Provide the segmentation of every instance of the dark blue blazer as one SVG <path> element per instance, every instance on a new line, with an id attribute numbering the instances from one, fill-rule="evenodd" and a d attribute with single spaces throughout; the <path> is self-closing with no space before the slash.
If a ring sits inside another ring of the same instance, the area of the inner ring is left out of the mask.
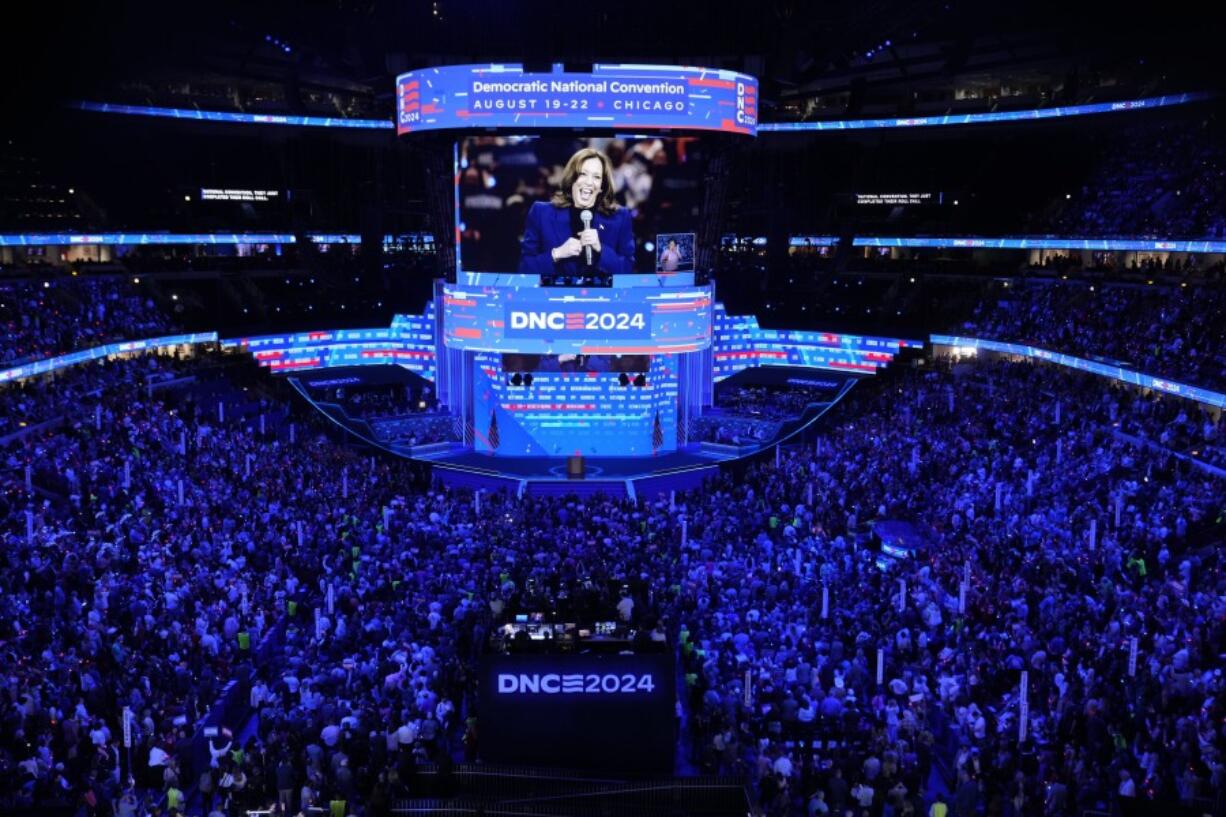
<path id="1" fill-rule="evenodd" d="M 565 259 L 555 264 L 551 257 L 551 251 L 572 236 L 569 208 L 559 208 L 547 202 L 535 202 L 529 211 L 521 244 L 521 255 L 518 272 L 528 274 L 581 276 L 587 271 L 582 256 Z M 600 257 L 596 268 L 607 274 L 624 274 L 633 272 L 635 249 L 630 213 L 626 208 L 621 208 L 606 216 L 593 208 L 592 228 L 599 231 L 601 246 Z"/>

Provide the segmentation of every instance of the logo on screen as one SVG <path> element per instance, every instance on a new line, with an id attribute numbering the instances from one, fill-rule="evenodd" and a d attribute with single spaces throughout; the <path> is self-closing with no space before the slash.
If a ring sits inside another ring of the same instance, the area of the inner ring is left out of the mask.
<path id="1" fill-rule="evenodd" d="M 535 330 L 568 331 L 609 331 L 622 332 L 646 330 L 646 318 L 643 312 L 573 312 L 508 310 L 508 326 L 510 330 L 528 331 Z"/>
<path id="2" fill-rule="evenodd" d="M 652 693 L 655 689 L 653 673 L 596 674 L 516 673 L 499 673 L 497 677 L 497 694 L 545 694 L 549 695 L 566 694 L 600 694 L 611 695 Z"/>
<path id="3" fill-rule="evenodd" d="M 566 328 L 566 315 L 561 312 L 529 312 L 512 310 L 510 314 L 510 325 L 512 329 L 544 329 L 561 330 Z"/>
<path id="4" fill-rule="evenodd" d="M 746 83 L 738 81 L 736 84 L 736 107 L 735 120 L 738 125 L 754 125 L 756 122 L 756 99 L 751 103 L 748 98 L 750 95 Z M 750 111 L 751 106 L 754 109 Z"/>

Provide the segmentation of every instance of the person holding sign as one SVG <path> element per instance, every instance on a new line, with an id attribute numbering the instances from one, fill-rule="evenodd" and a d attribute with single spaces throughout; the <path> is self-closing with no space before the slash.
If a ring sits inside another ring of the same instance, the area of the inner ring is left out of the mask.
<path id="1" fill-rule="evenodd" d="M 612 184 L 612 168 L 609 159 L 600 151 L 585 147 L 572 155 L 564 168 L 559 188 L 549 202 L 535 202 L 529 211 L 521 244 L 520 273 L 541 274 L 548 282 L 577 284 L 632 272 L 635 249 L 630 213 L 615 202 Z"/>

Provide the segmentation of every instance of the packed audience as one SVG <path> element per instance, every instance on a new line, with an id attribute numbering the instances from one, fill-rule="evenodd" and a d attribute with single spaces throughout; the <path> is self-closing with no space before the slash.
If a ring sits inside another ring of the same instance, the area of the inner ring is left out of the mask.
<path id="1" fill-rule="evenodd" d="M 1218 121 L 1213 117 L 1200 121 L 1177 121 L 1143 125 L 1135 123 L 1106 139 L 1088 181 L 1053 214 L 1048 228 L 1056 234 L 1084 236 L 1145 236 L 1198 239 L 1226 237 L 1226 159 Z"/>
<path id="2" fill-rule="evenodd" d="M 1166 377 L 1179 382 L 1226 391 L 1226 291 L 1219 286 L 1167 288 L 1033 282 L 1006 290 L 999 300 L 985 300 L 969 321 L 955 328 L 959 334 L 1031 344 L 1084 358 L 1102 358 L 1147 374 Z"/>
<path id="3" fill-rule="evenodd" d="M 726 445 L 744 446 L 766 444 L 778 435 L 782 427 L 782 421 L 725 415 L 706 414 L 695 419 L 692 424 L 689 439 L 699 442 L 711 442 Z"/>
<path id="4" fill-rule="evenodd" d="M 797 385 L 777 386 L 755 385 L 741 385 L 717 388 L 716 407 L 730 414 L 757 418 L 785 420 L 800 416 L 808 406 L 822 401 L 826 396 L 824 391 Z"/>
<path id="5" fill-rule="evenodd" d="M 689 438 L 694 441 L 741 446 L 767 444 L 778 436 L 788 421 L 799 419 L 809 406 L 826 398 L 825 392 L 797 385 L 777 386 L 742 384 L 735 385 L 729 384 L 717 388 L 714 408 L 695 420 L 691 428 Z"/>
<path id="6" fill-rule="evenodd" d="M 1113 806 L 1122 795 L 1194 802 L 1219 795 L 1226 773 L 1218 715 L 1226 704 L 1217 667 L 1223 645 L 1221 592 L 1222 483 L 1178 461 L 1118 441 L 1100 421 L 1102 383 L 1026 364 L 978 366 L 979 378 L 923 372 L 900 379 L 894 401 L 870 386 L 844 404 L 815 448 L 758 471 L 695 507 L 689 530 L 706 529 L 699 574 L 719 579 L 698 585 L 687 622 L 687 671 L 705 768 L 740 769 L 749 746 L 763 808 L 785 814 L 796 794 L 812 795 L 815 810 L 922 814 L 934 756 L 949 756 L 948 800 L 959 812 L 1063 814 Z M 869 519 L 906 519 L 929 531 L 928 551 L 880 571 L 864 526 Z M 1018 685 L 1023 668 L 1030 677 L 1028 739 L 1018 743 Z M 798 738 L 815 736 L 838 747 L 816 752 L 809 776 Z M 1130 637 L 1138 637 L 1142 669 L 1126 675 Z M 755 706 L 743 706 L 745 669 L 755 678 Z M 970 563 L 967 612 L 960 614 L 959 587 Z M 876 649 L 884 650 L 883 686 L 875 684 Z M 828 593 L 828 618 L 821 615 L 823 585 Z M 900 608 L 899 580 L 908 588 Z"/>
<path id="7" fill-rule="evenodd" d="M 1222 482 L 1169 455 L 1115 435 L 1154 428 L 1180 401 L 1116 395 L 1097 381 L 1034 365 L 980 363 L 969 372 L 929 367 L 863 382 L 823 423 L 815 442 L 669 503 L 487 496 L 482 514 L 469 495 L 423 488 L 407 464 L 368 459 L 288 420 L 260 434 L 255 417 L 266 409 L 235 389 L 220 422 L 210 388 L 142 393 L 121 376 L 59 428 L 25 438 L 5 450 L 0 628 L 8 665 L 0 692 L 0 802 L 14 808 L 39 803 L 137 814 L 155 804 L 169 811 L 230 814 L 280 801 L 290 813 L 315 805 L 339 813 L 384 813 L 394 799 L 421 793 L 417 765 L 480 757 L 473 665 L 498 610 L 546 587 L 556 594 L 586 579 L 634 588 L 633 620 L 657 620 L 682 652 L 685 749 L 697 769 L 748 774 L 763 812 L 923 813 L 937 792 L 966 814 L 983 802 L 991 812 L 1070 814 L 1134 797 L 1201 805 L 1223 791 L 1223 680 Z M 254 722 L 232 722 L 200 752 L 196 726 L 235 677 L 245 677 Z M 907 520 L 926 534 L 927 548 L 880 569 L 871 530 L 878 520 Z M 1027 738 L 1018 742 L 1020 671 L 1029 671 Z M 124 706 L 132 711 L 130 765 L 122 741 Z M 1131 638 L 1139 642 L 1135 676 L 1127 670 Z M 34 464 L 33 492 L 23 485 L 24 464 Z M 136 378 L 149 361 L 121 362 Z M 680 546 L 679 516 L 688 520 L 688 543 Z M 970 564 L 964 613 L 958 591 Z"/>
<path id="8" fill-rule="evenodd" d="M 54 388 L 48 388 L 46 382 L 39 380 L 17 381 L 0 389 L 0 439 L 37 425 L 58 420 L 84 406 L 89 406 L 105 391 L 119 388 L 140 391 L 175 378 L 182 368 L 173 356 L 166 355 L 144 357 L 139 365 L 101 361 L 91 366 L 72 370 L 71 374 L 54 375 Z"/>
<path id="9" fill-rule="evenodd" d="M 374 420 L 369 424 L 380 442 L 412 446 L 459 440 L 455 419 L 448 413 L 436 413 Z"/>
<path id="10" fill-rule="evenodd" d="M 101 422 L 85 410 L 54 431 L 22 440 L 4 452 L 3 514 L 5 521 L 4 642 L 10 663 L 3 685 L 4 730 L 0 737 L 7 774 L 0 799 L 12 807 L 30 804 L 91 805 L 123 801 L 126 782 L 136 791 L 163 791 L 162 806 L 183 810 L 183 792 L 245 773 L 238 748 L 202 768 L 192 753 L 192 731 L 237 669 L 252 663 L 253 651 L 281 616 L 294 620 L 298 596 L 305 594 L 296 575 L 308 553 L 297 545 L 300 527 L 331 506 L 353 505 L 345 525 L 374 524 L 381 498 L 410 484 L 402 479 L 377 488 L 374 472 L 354 455 L 324 439 L 269 423 L 261 436 L 256 414 L 272 407 L 243 412 L 237 389 L 227 399 L 230 425 L 220 422 L 215 403 L 197 404 L 193 392 L 147 396 L 135 387 L 140 371 L 114 378 L 94 402 L 102 407 Z M 133 745 L 127 778 L 119 776 L 121 712 L 126 705 L 132 712 Z M 245 799 L 235 788 L 227 793 L 227 813 Z M 148 360 L 109 364 L 142 371 Z M 31 465 L 30 489 L 24 482 L 25 465 Z"/>
<path id="11" fill-rule="evenodd" d="M 416 387 L 404 384 L 393 384 L 374 386 L 346 387 L 330 390 L 335 401 L 342 405 L 350 416 L 368 419 L 388 418 L 434 410 L 438 407 L 431 385 L 422 383 Z"/>
<path id="12" fill-rule="evenodd" d="M 0 337 L 4 341 L 0 348 L 0 368 L 126 339 L 145 338 L 173 333 L 172 324 L 149 296 L 140 292 L 138 286 L 121 279 L 49 278 L 44 279 L 0 281 Z"/>

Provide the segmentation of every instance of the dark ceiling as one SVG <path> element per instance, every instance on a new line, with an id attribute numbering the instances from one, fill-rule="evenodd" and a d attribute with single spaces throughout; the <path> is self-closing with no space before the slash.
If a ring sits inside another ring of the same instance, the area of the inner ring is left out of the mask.
<path id="1" fill-rule="evenodd" d="M 924 47 L 936 74 L 956 75 L 980 52 L 1002 55 L 993 65 L 1042 66 L 1063 59 L 1128 62 L 1156 76 L 1170 73 L 1202 86 L 1221 82 L 1217 56 L 1223 29 L 1191 4 L 1167 3 L 1138 21 L 1120 4 L 984 2 L 980 0 L 854 0 L 839 2 L 792 0 L 585 3 L 520 0 L 333 0 L 329 2 L 70 3 L 20 3 L 20 18 L 10 20 L 0 53 L 7 70 L 4 91 L 9 103 L 83 98 L 112 99 L 154 82 L 270 83 L 283 87 L 290 110 L 303 89 L 366 96 L 368 107 L 390 113 L 393 76 L 402 71 L 430 64 L 496 61 L 533 62 L 660 61 L 744 70 L 761 78 L 766 102 L 854 79 L 858 69 L 892 68 L 893 76 L 906 80 L 918 46 Z"/>

